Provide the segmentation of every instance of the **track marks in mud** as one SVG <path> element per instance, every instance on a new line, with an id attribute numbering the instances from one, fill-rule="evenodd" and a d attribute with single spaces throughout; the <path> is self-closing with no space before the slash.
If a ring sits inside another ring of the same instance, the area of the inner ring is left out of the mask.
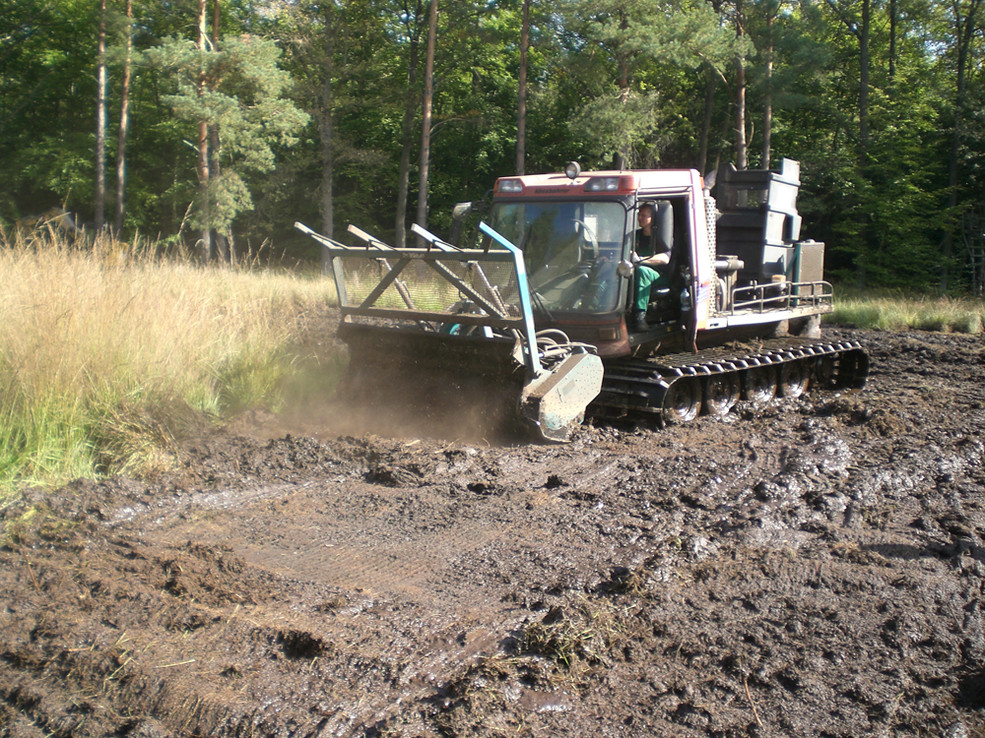
<path id="1" fill-rule="evenodd" d="M 981 607 L 985 539 L 981 343 L 952 336 L 875 336 L 872 374 L 866 391 L 804 398 L 724 420 L 705 419 L 673 432 L 585 426 L 568 447 L 490 446 L 420 439 L 214 436 L 196 443 L 183 470 L 151 484 L 112 479 L 31 498 L 51 511 L 50 523 L 32 522 L 0 555 L 0 716 L 27 737 L 52 732 L 79 735 L 520 735 L 936 735 L 984 732 L 981 665 L 985 660 Z"/>
<path id="2" fill-rule="evenodd" d="M 229 561 L 226 552 L 195 544 L 140 552 L 119 548 L 130 567 L 124 582 L 107 582 L 91 572 L 87 581 L 78 579 L 76 571 L 59 574 L 75 581 L 86 605 L 75 610 L 69 602 L 43 600 L 44 591 L 66 591 L 41 564 L 38 600 L 24 603 L 17 617 L 20 628 L 5 631 L 4 663 L 14 663 L 20 674 L 6 701 L 26 710 L 25 695 L 44 694 L 44 705 L 37 699 L 38 724 L 46 731 L 76 735 L 104 735 L 130 725 L 124 714 L 155 715 L 162 735 L 182 735 L 190 725 L 197 734 L 247 733 L 281 735 L 285 721 L 312 726 L 340 709 L 322 705 L 323 715 L 313 720 L 308 704 L 299 704 L 294 690 L 307 691 L 306 682 L 314 677 L 366 689 L 366 673 L 378 674 L 387 667 L 374 642 L 347 644 L 342 658 L 333 660 L 337 632 L 322 629 L 323 617 L 304 616 L 305 607 L 291 615 L 305 597 L 298 584 Z M 252 583 L 256 597 L 223 606 L 226 596 L 216 596 L 210 580 L 221 571 L 230 582 Z M 273 683 L 284 690 L 274 695 L 266 690 Z M 48 614 L 52 607 L 60 613 L 56 621 Z M 343 701 L 358 703 L 354 692 Z M 345 725 L 352 716 L 342 715 L 340 725 Z M 101 562 L 111 561 L 112 556 L 99 556 Z"/>

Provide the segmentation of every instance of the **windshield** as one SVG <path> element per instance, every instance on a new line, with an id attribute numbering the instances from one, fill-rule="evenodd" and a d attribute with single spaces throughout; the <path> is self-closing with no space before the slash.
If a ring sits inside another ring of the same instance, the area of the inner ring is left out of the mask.
<path id="1" fill-rule="evenodd" d="M 622 203 L 614 201 L 577 201 L 537 202 L 500 202 L 493 205 L 490 215 L 490 225 L 522 250 L 535 309 L 551 312 L 556 311 L 605 312 L 617 309 L 619 286 L 616 267 L 621 258 L 627 227 L 627 211 Z"/>

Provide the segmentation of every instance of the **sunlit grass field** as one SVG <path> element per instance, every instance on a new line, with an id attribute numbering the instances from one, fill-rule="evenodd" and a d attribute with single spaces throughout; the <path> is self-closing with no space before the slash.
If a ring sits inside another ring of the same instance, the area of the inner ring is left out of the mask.
<path id="1" fill-rule="evenodd" d="M 306 322 L 337 303 L 333 280 L 317 273 L 280 269 L 203 267 L 182 258 L 155 258 L 155 244 L 127 245 L 100 238 L 83 248 L 70 248 L 51 233 L 5 240 L 0 232 L 0 501 L 26 484 L 55 485 L 80 477 L 97 477 L 118 473 L 145 475 L 171 466 L 179 438 L 249 408 L 279 409 L 297 388 L 311 358 L 301 347 Z M 893 294 L 874 295 L 836 289 L 836 310 L 826 323 L 888 330 L 913 329 L 981 334 L 985 305 L 981 299 L 959 298 L 936 299 Z"/>
<path id="2" fill-rule="evenodd" d="M 863 292 L 849 289 L 835 289 L 835 311 L 825 322 L 852 327 L 883 330 L 901 330 L 908 329 L 975 334 L 982 334 L 985 321 L 985 300 L 966 297 L 934 297 L 909 295 L 897 292 Z"/>
<path id="3" fill-rule="evenodd" d="M 26 484 L 56 484 L 75 478 L 126 472 L 141 474 L 169 466 L 175 441 L 185 431 L 244 408 L 265 407 L 277 410 L 285 382 L 299 362 L 298 341 L 306 315 L 335 300 L 335 288 L 328 277 L 258 269 L 205 268 L 183 261 L 162 260 L 133 254 L 131 249 L 106 239 L 85 250 L 72 250 L 50 235 L 0 244 L 0 494 Z"/>

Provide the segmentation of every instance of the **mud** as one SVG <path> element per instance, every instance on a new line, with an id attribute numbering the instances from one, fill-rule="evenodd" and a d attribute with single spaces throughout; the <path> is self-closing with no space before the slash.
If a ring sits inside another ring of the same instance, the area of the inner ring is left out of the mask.
<path id="1" fill-rule="evenodd" d="M 863 342 L 873 357 L 869 385 L 864 391 L 817 394 L 672 430 L 585 426 L 567 446 L 534 446 L 447 439 L 434 427 L 418 436 L 340 432 L 331 411 L 289 425 L 258 414 L 187 446 L 181 468 L 161 479 L 75 483 L 55 492 L 27 491 L 24 501 L 3 510 L 8 532 L 0 556 L 0 734 L 7 736 L 499 736 L 985 736 L 985 639 L 982 602 L 985 577 L 985 389 L 985 345 L 980 338 L 938 334 L 840 332 Z"/>

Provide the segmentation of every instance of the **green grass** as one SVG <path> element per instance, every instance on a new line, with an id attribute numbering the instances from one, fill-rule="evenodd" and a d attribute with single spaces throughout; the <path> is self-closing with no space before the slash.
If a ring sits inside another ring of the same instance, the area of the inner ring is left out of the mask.
<path id="1" fill-rule="evenodd" d="M 864 294 L 856 290 L 842 288 L 835 291 L 835 310 L 827 321 L 840 325 L 859 328 L 885 330 L 901 330 L 910 329 L 973 334 L 982 335 L 985 319 L 985 300 L 966 297 L 934 297 L 905 295 L 897 292 L 873 292 Z"/>
<path id="2" fill-rule="evenodd" d="M 335 301 L 334 286 L 329 278 L 273 271 L 212 268 L 136 256 L 130 247 L 105 239 L 84 250 L 72 250 L 51 236 L 0 244 L 0 500 L 26 484 L 54 485 L 79 477 L 94 477 L 121 472 L 143 474 L 165 468 L 172 462 L 176 439 L 189 429 L 248 407 L 277 409 L 283 399 L 284 386 L 300 366 L 298 343 L 306 316 Z"/>

